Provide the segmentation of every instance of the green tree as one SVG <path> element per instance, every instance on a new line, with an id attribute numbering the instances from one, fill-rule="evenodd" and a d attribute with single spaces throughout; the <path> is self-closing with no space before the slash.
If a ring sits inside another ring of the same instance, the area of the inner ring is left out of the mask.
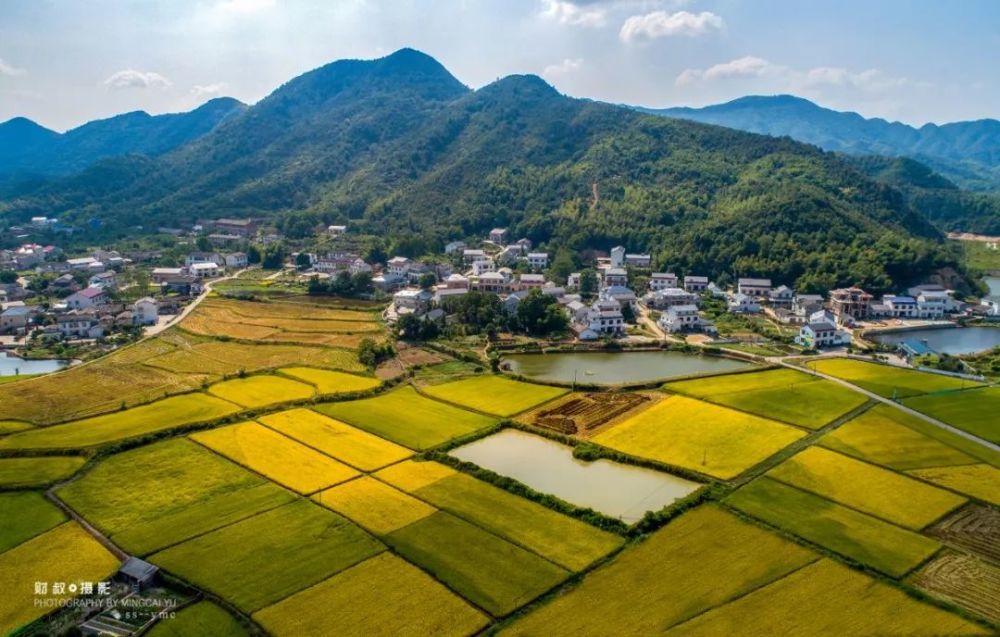
<path id="1" fill-rule="evenodd" d="M 311 266 L 311 262 L 310 255 L 304 252 L 299 252 L 296 256 L 295 261 L 296 267 L 301 270 L 305 270 Z"/>
<path id="2" fill-rule="evenodd" d="M 518 304 L 516 315 L 519 323 L 526 332 L 533 335 L 540 336 L 565 330 L 568 324 L 567 317 L 555 298 L 544 294 L 539 289 L 534 289 Z"/>
<path id="3" fill-rule="evenodd" d="M 597 292 L 598 286 L 598 282 L 596 272 L 592 269 L 588 268 L 581 272 L 579 288 L 580 294 L 585 297 L 593 296 Z"/>
<path id="4" fill-rule="evenodd" d="M 283 242 L 278 241 L 269 244 L 265 247 L 262 256 L 262 266 L 266 269 L 278 269 L 283 267 L 287 252 Z"/>
<path id="5" fill-rule="evenodd" d="M 17 281 L 18 276 L 16 272 L 12 270 L 4 270 L 0 272 L 0 283 L 8 284 L 13 283 Z"/>
<path id="6" fill-rule="evenodd" d="M 573 257 L 573 253 L 564 248 L 560 248 L 552 262 L 550 268 L 550 277 L 561 283 L 565 283 L 569 275 L 574 271 L 576 266 Z"/>
<path id="7" fill-rule="evenodd" d="M 420 276 L 419 281 L 419 287 L 424 290 L 430 290 L 435 284 L 437 280 L 436 276 L 432 273 L 428 272 Z"/>

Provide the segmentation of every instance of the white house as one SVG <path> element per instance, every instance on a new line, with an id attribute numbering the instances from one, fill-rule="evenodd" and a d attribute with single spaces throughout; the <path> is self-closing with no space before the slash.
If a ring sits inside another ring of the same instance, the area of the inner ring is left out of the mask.
<path id="1" fill-rule="evenodd" d="M 981 305 L 986 308 L 985 314 L 989 317 L 1000 317 L 1000 297 L 986 297 L 981 300 Z"/>
<path id="2" fill-rule="evenodd" d="M 537 288 L 542 288 L 545 283 L 545 277 L 541 274 L 520 274 L 518 282 L 519 288 L 522 290 Z"/>
<path id="3" fill-rule="evenodd" d="M 684 277 L 684 289 L 690 292 L 699 292 L 703 291 L 708 287 L 709 281 L 707 276 L 688 275 Z"/>
<path id="4" fill-rule="evenodd" d="M 372 266 L 359 257 L 352 261 L 349 267 L 349 272 L 353 275 L 362 273 L 371 274 L 373 270 Z"/>
<path id="5" fill-rule="evenodd" d="M 486 259 L 488 258 L 482 249 L 464 249 L 462 254 L 464 263 L 471 264 L 477 261 Z"/>
<path id="6" fill-rule="evenodd" d="M 210 261 L 194 263 L 188 267 L 190 274 L 199 279 L 214 278 L 220 276 L 224 269 L 220 267 L 217 263 Z"/>
<path id="7" fill-rule="evenodd" d="M 578 289 L 580 284 L 581 273 L 575 272 L 570 274 L 567 278 L 567 288 L 574 289 Z"/>
<path id="8" fill-rule="evenodd" d="M 92 257 L 81 257 L 77 258 L 67 259 L 66 262 L 71 270 L 87 270 L 92 268 L 95 264 L 100 263 Z"/>
<path id="9" fill-rule="evenodd" d="M 136 301 L 132 307 L 132 314 L 134 323 L 138 325 L 153 325 L 157 323 L 158 319 L 159 307 L 157 302 L 151 297 L 145 297 Z"/>
<path id="10" fill-rule="evenodd" d="M 472 273 L 477 276 L 480 276 L 485 273 L 491 272 L 495 272 L 497 268 L 495 263 L 492 259 L 484 258 L 485 259 L 478 260 L 472 263 Z"/>
<path id="11" fill-rule="evenodd" d="M 224 255 L 224 265 L 228 268 L 241 269 L 247 267 L 248 263 L 248 259 L 246 253 L 242 252 L 235 252 Z"/>
<path id="12" fill-rule="evenodd" d="M 771 279 L 745 278 L 739 278 L 738 283 L 737 290 L 739 294 L 743 294 L 748 296 L 760 298 L 767 298 L 770 294 L 772 288 Z"/>
<path id="13" fill-rule="evenodd" d="M 87 287 L 65 298 L 65 302 L 68 308 L 72 310 L 87 309 L 103 304 L 107 301 L 107 296 L 105 290 L 99 287 Z"/>
<path id="14" fill-rule="evenodd" d="M 796 315 L 804 317 L 809 315 L 823 308 L 824 298 L 822 295 L 814 294 L 797 294 L 793 299 L 792 306 L 792 310 Z"/>
<path id="15" fill-rule="evenodd" d="M 527 255 L 527 259 L 529 267 L 534 270 L 541 270 L 548 267 L 549 259 L 548 254 L 543 252 L 532 252 Z"/>
<path id="16" fill-rule="evenodd" d="M 445 278 L 444 283 L 444 287 L 448 289 L 469 289 L 469 279 L 461 274 L 454 273 Z"/>
<path id="17" fill-rule="evenodd" d="M 506 228 L 495 228 L 490 231 L 488 240 L 498 245 L 504 245 L 506 244 L 508 232 Z"/>
<path id="18" fill-rule="evenodd" d="M 612 267 L 605 271 L 604 276 L 604 286 L 626 286 L 628 281 L 627 273 L 625 269 L 620 267 Z"/>
<path id="19" fill-rule="evenodd" d="M 632 305 L 638 300 L 633 290 L 624 286 L 609 286 L 602 289 L 600 293 L 600 298 L 605 299 L 613 299 L 623 306 L 626 304 Z"/>
<path id="20" fill-rule="evenodd" d="M 673 287 L 669 287 L 644 294 L 642 301 L 645 306 L 651 309 L 661 310 L 680 305 L 697 304 L 697 296 L 688 291 Z"/>
<path id="21" fill-rule="evenodd" d="M 923 291 L 916 298 L 919 317 L 927 319 L 941 319 L 948 310 L 952 307 L 953 301 L 946 291 Z"/>
<path id="22" fill-rule="evenodd" d="M 586 329 L 598 335 L 613 336 L 620 336 L 624 334 L 625 324 L 620 304 L 612 299 L 602 299 L 592 305 L 586 316 Z"/>
<path id="23" fill-rule="evenodd" d="M 693 331 L 700 331 L 710 334 L 718 333 L 714 323 L 699 316 L 697 305 L 680 305 L 671 307 L 661 314 L 658 324 L 668 333 L 673 333 Z"/>
<path id="24" fill-rule="evenodd" d="M 760 305 L 756 298 L 743 293 L 737 293 L 731 297 L 728 303 L 728 310 L 733 313 L 740 313 L 747 314 L 760 312 Z"/>
<path id="25" fill-rule="evenodd" d="M 625 254 L 625 264 L 634 267 L 642 269 L 648 269 L 651 265 L 651 255 L 647 254 Z"/>
<path id="26" fill-rule="evenodd" d="M 578 300 L 570 301 L 565 307 L 565 308 L 569 314 L 570 318 L 573 323 L 585 323 L 587 315 L 589 311 L 589 307 L 585 304 Z"/>
<path id="27" fill-rule="evenodd" d="M 115 271 L 105 271 L 91 276 L 88 281 L 89 287 L 98 287 L 111 290 L 115 289 L 117 284 Z"/>
<path id="28" fill-rule="evenodd" d="M 161 284 L 169 280 L 172 280 L 178 277 L 184 276 L 184 272 L 183 268 L 162 268 L 154 268 L 151 273 L 152 281 L 157 284 Z"/>
<path id="29" fill-rule="evenodd" d="M 508 282 L 502 273 L 495 272 L 485 272 L 478 277 L 477 287 L 478 291 L 490 293 L 499 294 L 509 291 Z"/>
<path id="30" fill-rule="evenodd" d="M 883 304 L 889 309 L 889 316 L 901 319 L 910 319 L 918 317 L 918 307 L 917 300 L 910 296 L 890 295 L 883 295 Z"/>
<path id="31" fill-rule="evenodd" d="M 610 264 L 612 268 L 624 268 L 626 252 L 624 246 L 616 246 L 610 250 Z"/>
<path id="32" fill-rule="evenodd" d="M 398 314 L 414 313 L 419 315 L 429 309 L 430 303 L 433 297 L 432 293 L 426 290 L 412 288 L 408 288 L 396 292 L 393 296 L 393 304 L 394 308 Z"/>
<path id="33" fill-rule="evenodd" d="M 185 267 L 190 269 L 192 265 L 203 263 L 212 263 L 216 265 L 222 265 L 225 263 L 225 259 L 218 253 L 212 252 L 195 252 L 186 256 L 185 261 Z"/>
<path id="34" fill-rule="evenodd" d="M 347 225 L 329 225 L 327 229 L 327 233 L 332 237 L 337 237 L 343 235 L 347 233 Z"/>
<path id="35" fill-rule="evenodd" d="M 788 308 L 791 306 L 794 299 L 794 291 L 785 285 L 782 285 L 770 291 L 769 296 L 770 302 L 773 307 L 782 308 Z"/>
<path id="36" fill-rule="evenodd" d="M 459 240 L 448 242 L 445 247 L 445 254 L 452 254 L 464 250 L 466 247 L 466 242 Z"/>
<path id="37" fill-rule="evenodd" d="M 402 256 L 393 256 L 387 263 L 387 267 L 388 273 L 396 277 L 406 277 L 409 271 L 411 264 L 410 259 Z"/>
<path id="38" fill-rule="evenodd" d="M 677 288 L 678 276 L 673 273 L 653 273 L 650 278 L 649 283 L 649 289 L 653 291 L 669 288 Z"/>
<path id="39" fill-rule="evenodd" d="M 802 326 L 799 334 L 795 340 L 799 345 L 813 349 L 850 344 L 851 336 L 849 332 L 838 329 L 834 323 L 829 321 L 820 321 L 818 322 L 810 322 Z"/>
<path id="40" fill-rule="evenodd" d="M 104 330 L 96 316 L 92 314 L 79 314 L 75 312 L 68 313 L 57 318 L 57 322 L 58 332 L 65 338 L 99 338 L 103 336 Z"/>

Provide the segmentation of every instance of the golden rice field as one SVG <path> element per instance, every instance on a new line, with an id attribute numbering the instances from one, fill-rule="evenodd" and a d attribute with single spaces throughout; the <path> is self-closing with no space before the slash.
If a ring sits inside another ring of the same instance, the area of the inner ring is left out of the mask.
<path id="1" fill-rule="evenodd" d="M 218 397 L 248 408 L 254 408 L 267 406 L 285 402 L 302 400 L 311 398 L 315 392 L 312 386 L 278 376 L 266 375 L 260 375 L 235 379 L 218 383 L 209 387 L 208 392 Z"/>
<path id="2" fill-rule="evenodd" d="M 456 475 L 457 471 L 447 466 L 436 462 L 408 460 L 388 467 L 376 473 L 375 476 L 381 480 L 404 491 L 413 492 L 433 484 L 445 478 Z"/>
<path id="3" fill-rule="evenodd" d="M 2 420 L 0 423 L 0 434 L 12 433 L 18 431 L 22 431 L 26 429 L 30 429 L 32 425 L 26 422 L 13 420 Z"/>
<path id="4" fill-rule="evenodd" d="M 262 475 L 282 485 L 304 494 L 312 493 L 347 480 L 358 475 L 357 471 L 350 467 L 257 423 L 245 422 L 190 435 L 193 440 Z"/>
<path id="5" fill-rule="evenodd" d="M 966 503 L 966 499 L 952 493 L 906 477 L 900 474 L 818 447 L 811 447 L 795 455 L 767 473 L 769 477 L 890 522 L 915 530 L 920 530 L 955 509 Z"/>
<path id="6" fill-rule="evenodd" d="M 85 464 L 86 458 L 79 456 L 43 456 L 41 457 L 11 458 L 0 458 L 0 488 L 35 486 L 44 486 L 68 477 L 74 473 Z"/>
<path id="7" fill-rule="evenodd" d="M 195 392 L 165 399 L 126 410 L 59 425 L 25 431 L 0 438 L 0 449 L 69 449 L 93 447 L 169 429 L 216 420 L 240 411 L 239 407 L 227 401 L 202 393 Z"/>
<path id="8" fill-rule="evenodd" d="M 316 585 L 255 613 L 253 617 L 272 634 L 278 637 L 306 635 L 334 634 L 340 637 L 422 637 L 426 635 L 462 637 L 477 632 L 490 620 L 419 569 L 392 554 L 384 553 L 371 558 Z"/>
<path id="9" fill-rule="evenodd" d="M 373 312 L 299 303 L 288 303 L 279 301 L 265 302 L 247 301 L 214 297 L 205 300 L 198 308 L 198 312 L 204 312 L 210 316 L 222 320 L 232 320 L 236 322 L 246 318 L 274 318 L 353 321 L 364 322 L 377 322 L 377 315 Z"/>
<path id="10" fill-rule="evenodd" d="M 685 468 L 723 479 L 733 478 L 803 436 L 804 432 L 780 423 L 675 394 L 594 437 L 594 442 L 627 454 Z"/>
<path id="11" fill-rule="evenodd" d="M 996 506 L 1000 506 L 1000 469 L 987 464 L 978 464 L 920 469 L 909 471 L 909 474 L 968 495 Z"/>
<path id="12" fill-rule="evenodd" d="M 385 535 L 428 516 L 438 510 L 428 504 L 371 477 L 363 476 L 317 493 L 312 499 L 318 503 L 340 514 L 376 535 Z"/>
<path id="13" fill-rule="evenodd" d="M 442 384 L 425 386 L 421 391 L 432 397 L 478 411 L 503 417 L 511 416 L 568 393 L 569 389 L 521 382 L 495 375 L 480 375 Z"/>
<path id="14" fill-rule="evenodd" d="M 0 633 L 7 634 L 47 613 L 51 609 L 35 606 L 34 582 L 60 582 L 79 586 L 80 582 L 99 582 L 116 571 L 119 564 L 116 558 L 74 522 L 68 522 L 0 554 L 0 589 L 5 590 L 3 602 L 0 606 Z M 44 599 L 67 600 L 76 595 L 71 593 L 53 594 L 48 594 Z"/>
<path id="15" fill-rule="evenodd" d="M 845 380 L 887 398 L 904 398 L 909 396 L 968 388 L 976 383 L 938 374 L 926 373 L 898 367 L 843 358 L 826 358 L 809 361 L 806 366 L 809 369 Z"/>
<path id="16" fill-rule="evenodd" d="M 319 394 L 336 394 L 368 391 L 379 386 L 381 381 L 372 377 L 361 376 L 335 371 L 306 367 L 290 367 L 279 369 L 279 373 L 315 386 Z"/>
<path id="17" fill-rule="evenodd" d="M 285 435 L 326 454 L 362 471 L 372 471 L 412 456 L 413 452 L 406 448 L 337 420 L 308 409 L 299 408 L 267 415 L 258 419 L 261 423 Z"/>
<path id="18" fill-rule="evenodd" d="M 325 347 L 288 344 L 250 344 L 231 341 L 207 341 L 153 358 L 147 363 L 147 367 L 161 368 L 176 373 L 190 373 L 208 367 L 217 375 L 234 375 L 242 370 L 247 372 L 299 365 L 332 368 L 352 372 L 362 372 L 366 369 L 358 362 L 356 354 L 351 351 Z"/>

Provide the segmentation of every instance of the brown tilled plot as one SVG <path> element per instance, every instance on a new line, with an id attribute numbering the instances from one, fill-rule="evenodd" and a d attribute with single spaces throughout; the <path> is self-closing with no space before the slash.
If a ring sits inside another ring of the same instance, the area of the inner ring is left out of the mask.
<path id="1" fill-rule="evenodd" d="M 535 425 L 551 429 L 564 434 L 574 434 L 589 431 L 621 415 L 650 400 L 646 395 L 635 393 L 597 393 L 593 394 L 575 394 L 559 404 L 535 413 L 533 421 Z"/>
<path id="2" fill-rule="evenodd" d="M 927 530 L 927 534 L 953 546 L 965 549 L 995 563 L 1000 565 L 1000 511 L 974 504 L 969 504 Z"/>
<path id="3" fill-rule="evenodd" d="M 934 596 L 942 598 L 992 621 L 1000 623 L 1000 568 L 971 555 L 952 551 L 948 551 L 926 565 L 912 577 L 911 581 L 917 587 Z"/>

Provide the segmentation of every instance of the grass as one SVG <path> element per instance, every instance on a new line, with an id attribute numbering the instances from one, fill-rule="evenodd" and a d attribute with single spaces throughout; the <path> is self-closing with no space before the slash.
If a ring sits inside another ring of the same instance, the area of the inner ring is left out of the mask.
<path id="1" fill-rule="evenodd" d="M 382 383 L 378 379 L 339 372 L 306 367 L 290 367 L 278 370 L 278 372 L 315 386 L 320 395 L 369 391 L 377 387 Z"/>
<path id="2" fill-rule="evenodd" d="M 300 500 L 195 538 L 155 554 L 150 558 L 152 562 L 224 598 L 245 612 L 253 612 L 310 586 L 383 550 L 383 545 L 340 516 L 304 500 Z"/>
<path id="3" fill-rule="evenodd" d="M 410 386 L 406 386 L 373 398 L 354 401 L 321 404 L 314 407 L 317 411 L 413 449 L 421 450 L 436 446 L 455 438 L 469 434 L 494 424 L 495 419 L 468 411 L 422 396 Z"/>
<path id="4" fill-rule="evenodd" d="M 937 431 L 941 430 L 912 415 L 887 405 L 877 405 L 824 436 L 820 441 L 820 445 L 854 457 L 898 470 L 968 464 L 976 463 L 975 458 L 948 444 L 921 432 L 921 427 L 925 424 Z"/>
<path id="5" fill-rule="evenodd" d="M 711 610 L 663 633 L 670 637 L 685 637 L 745 634 L 750 635 L 780 634 L 785 635 L 915 635 L 987 635 L 989 631 L 937 607 L 918 601 L 895 588 L 827 559 L 822 559 L 729 603 Z"/>
<path id="6" fill-rule="evenodd" d="M 490 620 L 430 577 L 404 560 L 384 552 L 257 613 L 253 617 L 275 637 L 289 637 L 301 635 L 336 635 L 340 637 L 421 637 L 425 635 L 466 635 L 478 633 Z"/>
<path id="7" fill-rule="evenodd" d="M 437 510 L 425 502 L 396 489 L 374 478 L 364 476 L 323 491 L 312 497 L 314 501 L 346 517 L 374 534 L 382 536 L 429 516 Z"/>
<path id="8" fill-rule="evenodd" d="M 595 437 L 594 442 L 628 454 L 686 468 L 723 479 L 730 479 L 775 453 L 804 435 L 801 431 L 783 424 L 682 396 L 671 396 Z"/>
<path id="9" fill-rule="evenodd" d="M 86 462 L 85 458 L 78 456 L 44 456 L 42 457 L 12 458 L 0 458 L 0 488 L 32 486 L 44 486 L 68 477 L 77 471 Z"/>
<path id="10" fill-rule="evenodd" d="M 938 542 L 837 504 L 820 497 L 765 477 L 754 481 L 727 497 L 726 503 L 748 514 L 893 577 L 901 577 L 940 548 Z"/>
<path id="11" fill-rule="evenodd" d="M 1000 250 L 987 248 L 985 242 L 975 241 L 962 241 L 958 243 L 963 249 L 966 262 L 968 266 L 977 270 L 984 271 L 1000 270 Z"/>
<path id="12" fill-rule="evenodd" d="M 664 386 L 670 391 L 706 400 L 766 417 L 812 429 L 817 429 L 865 403 L 867 399 L 864 395 L 823 379 L 790 369 L 777 369 L 759 372 L 728 375 L 670 383 Z"/>
<path id="13" fill-rule="evenodd" d="M 315 393 L 312 386 L 278 376 L 266 375 L 235 379 L 212 385 L 208 390 L 211 394 L 248 408 L 257 408 L 290 401 L 304 400 L 312 397 Z"/>
<path id="14" fill-rule="evenodd" d="M 248 634 L 241 624 L 227 612 L 218 606 L 208 601 L 201 601 L 178 611 L 174 617 L 161 619 L 146 635 L 150 637 L 187 637 L 193 635 L 201 635 L 207 637 L 243 637 Z"/>
<path id="15" fill-rule="evenodd" d="M 68 522 L 52 529 L 0 555 L 0 587 L 5 593 L 3 602 L 0 606 L 0 634 L 10 634 L 16 629 L 50 612 L 53 608 L 34 604 L 36 600 L 68 600 L 76 596 L 72 593 L 52 594 L 52 582 L 78 585 L 82 582 L 98 582 L 118 569 L 118 560 L 76 523 Z M 49 582 L 49 595 L 35 595 L 33 582 Z"/>
<path id="16" fill-rule="evenodd" d="M 539 385 L 517 381 L 494 375 L 481 375 L 436 385 L 425 386 L 422 391 L 432 397 L 482 412 L 504 417 L 508 417 L 554 399 L 568 392 L 566 388 Z"/>
<path id="17" fill-rule="evenodd" d="M 407 559 L 421 567 L 478 606 L 494 616 L 502 616 L 531 601 L 569 576 L 569 572 L 494 535 L 444 512 L 439 512 L 387 535 L 385 540 Z"/>
<path id="18" fill-rule="evenodd" d="M 0 439 L 0 449 L 63 449 L 93 447 L 187 425 L 211 421 L 236 413 L 240 409 L 231 403 L 202 393 L 192 393 L 164 399 L 160 401 L 126 410 L 64 424 L 16 433 Z"/>
<path id="19" fill-rule="evenodd" d="M 375 474 L 377 478 L 404 491 L 413 492 L 433 484 L 438 481 L 458 473 L 454 469 L 436 462 L 408 460 L 404 462 L 388 467 Z"/>
<path id="20" fill-rule="evenodd" d="M 304 494 L 312 493 L 357 476 L 357 471 L 340 462 L 257 423 L 247 422 L 193 434 L 192 439 L 238 463 L 282 485 Z"/>
<path id="21" fill-rule="evenodd" d="M 667 628 L 784 576 L 816 560 L 818 556 L 811 551 L 743 521 L 715 506 L 707 505 L 687 512 L 641 542 L 627 548 L 606 565 L 592 572 L 577 586 L 509 626 L 501 634 L 506 636 L 561 635 L 659 635 Z"/>
<path id="22" fill-rule="evenodd" d="M 132 553 L 144 554 L 239 520 L 292 499 L 292 494 L 241 468 L 229 461 L 186 439 L 174 439 L 114 455 L 103 460 L 92 470 L 58 491 L 58 497 L 108 535 L 117 544 Z"/>
<path id="23" fill-rule="evenodd" d="M 621 537 L 597 529 L 589 525 L 512 494 L 462 473 L 457 473 L 415 491 L 416 495 L 437 507 L 469 521 L 570 570 L 581 570 L 621 545 L 623 541 Z"/>
<path id="24" fill-rule="evenodd" d="M 886 398 L 902 398 L 930 393 L 961 389 L 976 385 L 973 382 L 947 376 L 922 372 L 886 365 L 842 358 L 829 358 L 808 361 L 807 368 L 842 379 Z"/>
<path id="25" fill-rule="evenodd" d="M 797 454 L 766 474 L 772 478 L 898 525 L 915 530 L 922 529 L 951 511 L 966 503 L 966 499 L 899 474 L 819 447 L 811 447 Z"/>
<path id="26" fill-rule="evenodd" d="M 988 387 L 944 395 L 915 397 L 903 401 L 904 405 L 993 443 L 1000 443 L 1000 423 L 997 416 L 1000 412 L 1000 387 Z"/>
<path id="27" fill-rule="evenodd" d="M 21 492 L 0 493 L 0 553 L 18 545 L 64 522 L 67 518 L 62 511 L 50 502 L 40 492 L 24 491 Z"/>
<path id="28" fill-rule="evenodd" d="M 910 471 L 909 474 L 968 495 L 1000 507 L 1000 469 L 987 464 L 975 464 L 962 466 L 929 468 Z"/>
<path id="29" fill-rule="evenodd" d="M 342 422 L 307 409 L 294 409 L 265 416 L 259 419 L 263 424 L 360 470 L 369 472 L 412 456 L 413 452 L 406 448 Z"/>

